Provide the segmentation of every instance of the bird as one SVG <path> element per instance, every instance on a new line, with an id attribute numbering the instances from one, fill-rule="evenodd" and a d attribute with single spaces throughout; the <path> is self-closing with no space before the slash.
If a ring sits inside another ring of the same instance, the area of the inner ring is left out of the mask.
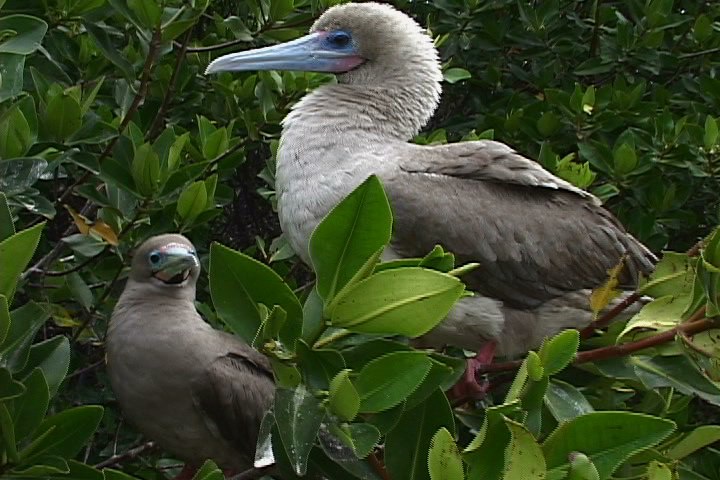
<path id="1" fill-rule="evenodd" d="M 267 358 L 233 335 L 214 329 L 202 319 L 195 307 L 196 284 L 201 268 L 195 248 L 186 237 L 176 234 L 165 234 L 149 238 L 137 248 L 132 259 L 128 280 L 111 316 L 106 341 L 106 359 L 110 383 L 124 417 L 140 432 L 162 448 L 187 462 L 177 479 L 191 479 L 196 469 L 209 458 L 228 473 L 244 471 L 252 467 L 262 418 L 271 405 L 275 388 L 271 367 Z"/>
<path id="2" fill-rule="evenodd" d="M 422 256 L 438 244 L 456 255 L 458 262 L 478 262 L 480 267 L 462 278 L 475 295 L 460 300 L 446 318 L 423 338 L 429 345 L 451 345 L 477 351 L 490 344 L 489 356 L 516 357 L 540 345 L 545 338 L 567 328 L 580 328 L 590 324 L 594 316 L 589 300 L 592 290 L 606 282 L 609 270 L 622 262 L 624 267 L 619 279 L 623 292 L 608 305 L 608 309 L 627 298 L 641 274 L 649 274 L 657 260 L 653 253 L 624 229 L 596 196 L 558 177 L 504 143 L 489 140 L 467 141 L 442 145 L 418 145 L 409 142 L 426 125 L 439 104 L 443 77 L 439 57 L 431 37 L 414 19 L 388 4 L 370 3 L 346 3 L 329 8 L 315 21 L 308 35 L 285 43 L 223 55 L 207 65 L 206 74 L 228 71 L 287 70 L 334 73 L 338 82 L 321 85 L 299 100 L 284 119 L 276 161 L 276 185 L 279 221 L 288 241 L 300 258 L 309 264 L 309 239 L 318 222 L 339 202 L 370 175 L 377 175 L 386 190 L 394 215 L 393 238 L 383 254 L 383 260 Z"/>

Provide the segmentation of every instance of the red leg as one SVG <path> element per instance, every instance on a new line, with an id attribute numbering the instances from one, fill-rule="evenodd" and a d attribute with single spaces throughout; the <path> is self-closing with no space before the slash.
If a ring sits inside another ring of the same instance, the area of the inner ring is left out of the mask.
<path id="1" fill-rule="evenodd" d="M 480 382 L 477 378 L 477 370 L 481 367 L 492 363 L 497 345 L 494 340 L 483 345 L 474 357 L 468 360 L 466 370 L 461 379 L 454 385 L 450 391 L 450 396 L 455 399 L 481 399 L 486 395 L 490 384 L 486 381 Z"/>

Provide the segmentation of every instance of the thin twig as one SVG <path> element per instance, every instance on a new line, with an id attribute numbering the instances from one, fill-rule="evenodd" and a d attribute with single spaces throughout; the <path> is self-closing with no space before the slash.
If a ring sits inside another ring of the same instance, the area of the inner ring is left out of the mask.
<path id="1" fill-rule="evenodd" d="M 229 41 L 222 43 L 213 45 L 196 47 L 190 47 L 187 49 L 187 53 L 197 53 L 210 52 L 232 47 L 242 44 L 252 43 L 254 40 L 249 41 L 238 39 L 236 40 Z M 268 31 L 292 28 L 305 25 L 310 23 L 311 19 L 304 19 L 295 22 L 291 22 L 280 24 L 275 24 L 272 22 L 268 22 L 262 27 L 255 32 L 251 34 L 253 38 Z"/>
<path id="2" fill-rule="evenodd" d="M 76 370 L 65 377 L 66 381 L 72 378 L 77 377 L 94 369 L 105 363 L 105 359 L 104 358 L 95 362 L 90 365 L 80 369 Z"/>
<path id="3" fill-rule="evenodd" d="M 130 449 L 123 453 L 115 455 L 105 460 L 94 465 L 94 468 L 100 469 L 121 463 L 135 458 L 140 455 L 140 454 L 156 448 L 155 442 L 150 441 L 136 447 Z"/>
<path id="4" fill-rule="evenodd" d="M 148 138 L 153 139 L 157 136 L 164 123 L 164 118 L 168 108 L 175 94 L 177 81 L 181 67 L 184 61 L 190 40 L 193 32 L 191 27 L 186 33 L 181 43 L 181 47 L 177 54 L 175 66 L 170 78 L 168 86 L 161 105 L 157 113 L 149 130 Z"/>

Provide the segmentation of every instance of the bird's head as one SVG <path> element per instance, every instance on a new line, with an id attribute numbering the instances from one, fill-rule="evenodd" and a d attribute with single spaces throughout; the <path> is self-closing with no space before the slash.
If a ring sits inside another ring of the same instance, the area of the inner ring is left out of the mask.
<path id="1" fill-rule="evenodd" d="M 194 287 L 200 272 L 200 265 L 195 248 L 189 240 L 180 234 L 166 234 L 150 238 L 138 247 L 133 257 L 130 276 L 135 282 L 153 285 L 164 289 L 190 286 Z"/>
<path id="2" fill-rule="evenodd" d="M 341 74 L 338 81 L 345 83 L 382 86 L 389 78 L 397 78 L 409 81 L 428 81 L 439 83 L 442 78 L 437 52 L 430 37 L 413 19 L 389 5 L 374 3 L 348 3 L 330 8 L 316 21 L 308 35 L 286 43 L 258 49 L 228 54 L 215 59 L 207 68 L 206 74 L 224 71 L 283 70 L 326 72 Z"/>

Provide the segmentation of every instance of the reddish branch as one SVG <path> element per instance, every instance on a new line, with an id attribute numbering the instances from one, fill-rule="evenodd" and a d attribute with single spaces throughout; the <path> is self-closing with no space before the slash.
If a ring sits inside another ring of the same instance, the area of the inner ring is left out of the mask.
<path id="1" fill-rule="evenodd" d="M 374 452 L 368 456 L 368 460 L 370 464 L 379 476 L 384 480 L 391 480 L 389 475 L 386 469 L 384 464 L 380 461 Z"/>
<path id="2" fill-rule="evenodd" d="M 698 320 L 686 322 L 672 329 L 665 332 L 650 336 L 638 341 L 619 345 L 613 345 L 577 353 L 573 365 L 625 356 L 641 350 L 657 346 L 673 340 L 676 335 L 680 335 L 691 336 L 716 327 L 719 325 L 712 320 L 707 318 L 703 318 Z M 518 360 L 487 365 L 478 369 L 478 374 L 502 372 L 514 370 L 520 367 L 522 360 Z M 697 312 L 693 317 L 698 316 Z"/>

